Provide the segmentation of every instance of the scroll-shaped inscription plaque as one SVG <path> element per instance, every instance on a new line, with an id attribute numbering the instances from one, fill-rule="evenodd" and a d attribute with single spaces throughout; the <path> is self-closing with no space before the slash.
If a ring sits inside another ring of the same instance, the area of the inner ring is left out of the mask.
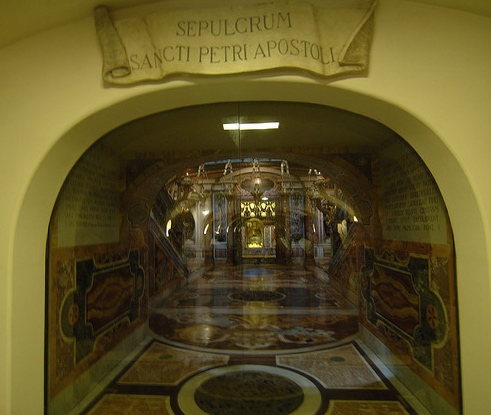
<path id="1" fill-rule="evenodd" d="M 95 22 L 103 54 L 103 79 L 110 84 L 131 84 L 147 81 L 161 80 L 172 75 L 223 75 L 274 70 L 280 72 L 303 71 L 323 77 L 328 77 L 340 74 L 363 74 L 367 69 L 375 0 L 312 0 L 308 2 L 298 1 L 286 1 L 239 6 L 227 6 L 197 9 L 188 7 L 172 8 L 163 4 L 148 13 L 133 13 L 132 17 L 118 16 L 118 12 L 111 13 L 104 7 L 98 7 L 95 11 Z"/>

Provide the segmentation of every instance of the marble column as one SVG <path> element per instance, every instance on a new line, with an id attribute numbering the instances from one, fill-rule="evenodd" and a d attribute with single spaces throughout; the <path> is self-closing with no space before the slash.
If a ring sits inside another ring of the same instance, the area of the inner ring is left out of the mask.
<path id="1" fill-rule="evenodd" d="M 226 210 L 226 221 L 227 227 L 226 236 L 227 246 L 226 263 L 230 265 L 234 264 L 234 251 L 236 242 L 234 235 L 234 226 L 238 221 L 236 220 L 235 197 L 234 195 L 226 195 L 226 202 L 227 203 Z"/>
<path id="2" fill-rule="evenodd" d="M 287 194 L 281 196 L 280 203 L 280 213 L 276 222 L 276 255 L 278 264 L 283 265 L 289 265 L 292 263 L 291 242 L 291 234 L 290 211 L 290 196 Z"/>
<path id="3" fill-rule="evenodd" d="M 315 209 L 313 202 L 310 198 L 307 198 L 305 205 L 305 217 L 304 221 L 305 225 L 305 266 L 311 266 L 316 265 L 315 261 L 314 242 L 315 244 L 314 226 L 313 209 Z"/>

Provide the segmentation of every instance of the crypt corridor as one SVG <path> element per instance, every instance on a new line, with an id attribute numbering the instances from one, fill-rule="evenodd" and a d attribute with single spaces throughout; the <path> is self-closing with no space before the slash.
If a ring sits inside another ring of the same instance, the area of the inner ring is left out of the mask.
<path id="1" fill-rule="evenodd" d="M 47 263 L 46 414 L 147 414 L 200 415 L 250 414 L 345 415 L 364 413 L 384 415 L 460 414 L 460 377 L 454 255 L 452 233 L 445 206 L 430 172 L 412 148 L 392 131 L 374 121 L 334 108 L 296 103 L 258 102 L 217 104 L 179 109 L 137 120 L 107 134 L 85 153 L 67 178 L 54 209 L 49 231 Z M 272 121 L 279 121 L 278 130 L 225 130 L 221 124 Z"/>
<path id="2" fill-rule="evenodd" d="M 358 339 L 358 310 L 334 288 L 301 267 L 269 265 L 263 266 L 248 265 L 239 267 L 223 266 L 198 277 L 181 291 L 167 299 L 158 299 L 150 308 L 150 327 L 155 334 L 154 340 L 124 366 L 116 378 L 84 413 L 105 415 L 125 413 L 124 408 L 138 408 L 132 413 L 145 414 L 305 414 L 350 414 L 368 410 L 377 414 L 425 414 L 415 410 L 387 379 L 388 371 L 382 372 L 367 355 L 369 351 Z M 203 383 L 214 376 L 222 392 L 201 390 Z M 199 403 L 195 403 L 196 389 L 201 395 Z"/>

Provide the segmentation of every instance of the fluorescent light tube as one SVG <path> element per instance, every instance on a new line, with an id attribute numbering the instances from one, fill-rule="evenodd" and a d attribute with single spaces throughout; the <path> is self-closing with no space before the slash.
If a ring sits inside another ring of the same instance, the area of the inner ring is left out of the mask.
<path id="1" fill-rule="evenodd" d="M 255 123 L 223 123 L 223 130 L 256 130 L 275 129 L 279 129 L 279 122 L 259 122 Z"/>

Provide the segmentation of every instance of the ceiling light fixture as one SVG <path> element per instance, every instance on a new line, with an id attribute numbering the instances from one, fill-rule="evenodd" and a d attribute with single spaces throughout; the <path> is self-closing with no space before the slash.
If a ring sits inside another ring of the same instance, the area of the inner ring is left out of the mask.
<path id="1" fill-rule="evenodd" d="M 249 130 L 256 130 L 275 129 L 279 129 L 279 122 L 258 122 L 254 123 L 223 123 L 223 129 L 227 131 L 234 130 L 242 130 L 240 131 Z"/>

